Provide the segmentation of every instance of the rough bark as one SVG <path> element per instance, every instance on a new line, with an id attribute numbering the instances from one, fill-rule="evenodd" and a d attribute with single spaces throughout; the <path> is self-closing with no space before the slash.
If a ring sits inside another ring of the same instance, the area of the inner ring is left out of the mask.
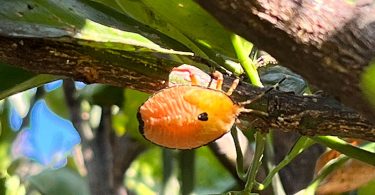
<path id="1" fill-rule="evenodd" d="M 286 0 L 196 0 L 199 4 L 217 18 L 221 23 L 232 31 L 242 36 L 272 55 L 280 62 L 301 75 L 314 85 L 334 96 L 347 105 L 363 113 L 371 120 L 375 122 L 375 112 L 363 97 L 359 85 L 361 73 L 375 55 L 375 6 L 372 0 L 359 0 L 356 5 L 351 4 L 344 0 L 332 0 L 320 1 L 302 0 L 296 1 Z"/>
<path id="2" fill-rule="evenodd" d="M 0 49 L 0 61 L 28 70 L 35 73 L 45 73 L 66 76 L 89 83 L 104 83 L 121 87 L 128 86 L 148 92 L 153 92 L 164 87 L 165 79 L 168 75 L 170 70 L 176 63 L 167 59 L 163 59 L 163 55 L 151 53 L 121 52 L 115 54 L 107 50 L 81 46 L 75 43 L 67 42 L 58 39 L 18 38 L 6 37 L 0 36 L 0 43 L 2 46 Z"/>
<path id="3" fill-rule="evenodd" d="M 0 37 L 0 59 L 5 62 L 36 73 L 42 73 L 62 75 L 90 83 L 98 82 L 123 87 L 128 87 L 151 93 L 164 87 L 170 70 L 176 63 L 167 59 L 163 59 L 152 53 L 142 54 L 131 52 L 122 52 L 118 54 L 105 50 L 95 49 L 71 43 L 41 39 L 28 39 Z M 251 107 L 269 113 L 269 117 L 263 118 L 249 114 L 244 114 L 242 118 L 249 122 L 260 130 L 267 131 L 270 127 L 286 131 L 297 131 L 302 134 L 311 136 L 316 135 L 332 135 L 357 138 L 375 141 L 375 126 L 358 113 L 342 105 L 328 97 L 318 96 L 299 96 L 292 93 L 273 91 L 251 105 Z M 245 83 L 241 83 L 233 95 L 234 101 L 241 101 L 253 98 L 264 90 Z M 225 87 L 229 87 L 233 78 L 225 77 Z"/>

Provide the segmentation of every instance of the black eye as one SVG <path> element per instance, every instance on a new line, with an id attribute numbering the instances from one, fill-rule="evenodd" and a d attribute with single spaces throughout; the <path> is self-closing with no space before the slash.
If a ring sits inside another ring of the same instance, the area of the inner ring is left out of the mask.
<path id="1" fill-rule="evenodd" d="M 198 120 L 203 121 L 207 121 L 208 119 L 208 114 L 205 112 L 202 113 L 198 115 Z"/>

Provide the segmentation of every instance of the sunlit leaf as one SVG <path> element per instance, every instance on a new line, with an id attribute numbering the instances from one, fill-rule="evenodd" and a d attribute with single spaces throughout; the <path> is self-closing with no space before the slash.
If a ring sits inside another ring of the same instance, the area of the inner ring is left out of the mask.
<path id="1" fill-rule="evenodd" d="M 5 182 L 6 189 L 6 193 L 3 194 L 10 195 L 17 195 L 26 194 L 26 189 L 24 185 L 21 181 L 20 177 L 16 175 L 15 175 L 8 177 Z"/>
<path id="2" fill-rule="evenodd" d="M 58 168 L 64 166 L 66 163 L 66 157 L 75 145 L 79 144 L 80 140 L 78 133 L 73 126 L 71 122 L 60 117 L 53 113 L 47 106 L 44 100 L 40 100 L 35 103 L 31 111 L 30 121 L 31 121 L 30 127 L 21 131 L 14 142 L 12 150 L 15 157 L 26 157 L 34 160 L 41 164 L 49 167 Z"/>
<path id="3" fill-rule="evenodd" d="M 360 85 L 362 92 L 364 96 L 367 100 L 372 106 L 375 110 L 375 79 L 374 81 L 375 75 L 375 59 L 367 66 L 369 67 L 366 67 L 361 76 L 361 80 Z"/>
<path id="4" fill-rule="evenodd" d="M 7 170 L 12 161 L 12 160 L 11 156 L 9 152 L 11 147 L 12 141 L 13 141 L 15 136 L 15 132 L 12 131 L 10 127 L 9 121 L 10 109 L 6 109 L 3 107 L 11 105 L 9 104 L 0 103 L 0 177 L 5 176 L 4 173 L 8 171 Z"/>
<path id="5" fill-rule="evenodd" d="M 162 179 L 162 175 L 161 152 L 161 148 L 155 147 L 146 152 L 139 156 L 135 162 L 133 162 L 126 173 L 126 181 L 125 186 L 129 189 L 136 192 L 138 194 L 157 194 L 160 190 L 161 186 L 157 185 L 161 183 Z"/>
<path id="6" fill-rule="evenodd" d="M 151 27 L 178 41 L 183 44 L 196 54 L 202 57 L 209 58 L 216 61 L 223 61 L 220 55 L 235 57 L 234 51 L 230 41 L 230 32 L 228 31 L 209 14 L 206 11 L 193 1 L 187 0 L 168 0 L 150 1 L 148 0 L 142 1 L 122 0 L 114 2 L 109 0 L 95 0 L 119 12 L 132 17 L 138 21 Z"/>
<path id="7" fill-rule="evenodd" d="M 75 38 L 79 44 L 86 45 L 93 47 L 114 49 L 128 51 L 151 51 L 182 55 L 193 55 L 188 52 L 177 51 L 162 47 L 141 34 L 151 34 L 151 32 L 141 33 L 140 29 L 148 31 L 154 31 L 143 26 L 144 25 L 124 16 L 121 19 L 115 18 L 98 10 L 101 7 L 96 7 L 89 1 L 77 1 L 73 0 L 61 1 L 54 0 L 48 1 L 40 1 L 32 0 L 30 1 L 1 1 L 0 14 L 0 32 L 5 35 L 9 36 L 26 37 L 48 37 L 52 38 L 61 37 L 65 37 L 65 41 L 71 41 Z M 160 37 L 156 34 L 152 34 L 156 39 Z M 67 39 L 68 36 L 73 39 Z"/>

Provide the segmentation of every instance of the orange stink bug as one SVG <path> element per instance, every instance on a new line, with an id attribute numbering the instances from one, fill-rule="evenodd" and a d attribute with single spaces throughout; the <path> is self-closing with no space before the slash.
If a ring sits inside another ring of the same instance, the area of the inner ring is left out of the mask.
<path id="1" fill-rule="evenodd" d="M 267 116 L 267 113 L 244 108 L 244 105 L 249 104 L 264 95 L 264 92 L 251 100 L 239 103 L 235 103 L 230 96 L 239 83 L 237 78 L 228 91 L 224 93 L 221 89 L 223 78 L 222 74 L 216 71 L 213 76 L 217 78 L 215 83 L 217 87 L 212 88 L 212 78 L 209 86 L 200 86 L 197 76 L 191 68 L 178 67 L 172 70 L 175 71 L 188 72 L 190 77 L 191 85 L 176 85 L 160 90 L 150 97 L 144 104 L 140 106 L 138 113 L 138 118 L 140 125 L 140 131 L 145 138 L 154 143 L 168 148 L 183 149 L 190 149 L 199 147 L 207 144 L 219 138 L 229 131 L 233 125 L 238 115 L 242 112 L 252 112 Z"/>

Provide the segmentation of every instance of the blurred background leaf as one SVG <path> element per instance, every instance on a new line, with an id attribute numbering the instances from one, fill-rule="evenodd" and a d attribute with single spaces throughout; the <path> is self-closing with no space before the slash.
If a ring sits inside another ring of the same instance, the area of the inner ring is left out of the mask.
<path id="1" fill-rule="evenodd" d="M 89 191 L 88 186 L 85 180 L 80 176 L 76 173 L 66 168 L 55 170 L 48 170 L 44 171 L 37 175 L 31 177 L 27 180 L 31 183 L 29 188 L 37 191 L 45 195 L 70 195 L 68 194 L 90 195 Z"/>

